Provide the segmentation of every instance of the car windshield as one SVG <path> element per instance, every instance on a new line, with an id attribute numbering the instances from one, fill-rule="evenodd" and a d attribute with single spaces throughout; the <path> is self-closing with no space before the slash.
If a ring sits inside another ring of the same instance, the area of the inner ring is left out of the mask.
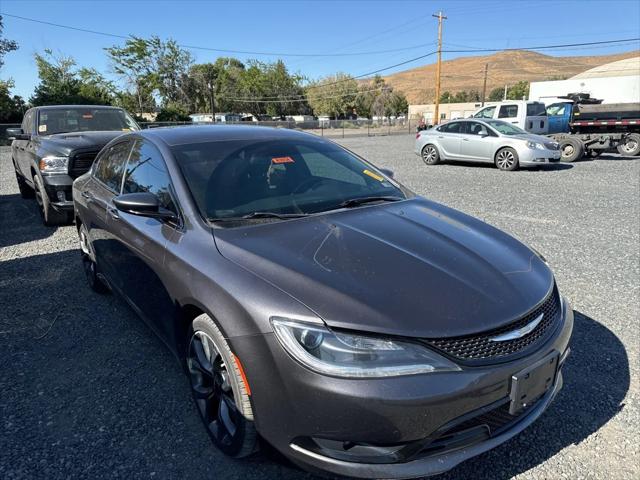
<path id="1" fill-rule="evenodd" d="M 404 193 L 376 169 L 341 147 L 320 139 L 278 140 L 261 138 L 255 139 L 231 140 L 172 146 L 172 151 L 198 207 L 203 217 L 212 220 L 238 219 L 243 217 L 260 218 L 282 218 L 287 216 L 309 214 L 371 202 L 400 200 L 405 198 Z"/>
<path id="2" fill-rule="evenodd" d="M 125 111 L 120 109 L 90 108 L 57 108 L 55 109 L 47 109 L 40 111 L 38 121 L 38 133 L 41 135 L 50 135 L 61 133 L 89 131 L 125 131 L 140 130 L 135 121 Z"/>
<path id="3" fill-rule="evenodd" d="M 486 120 L 484 121 L 500 133 L 506 135 L 515 135 L 526 134 L 527 132 L 520 128 L 512 124 L 503 121 L 497 120 Z"/>

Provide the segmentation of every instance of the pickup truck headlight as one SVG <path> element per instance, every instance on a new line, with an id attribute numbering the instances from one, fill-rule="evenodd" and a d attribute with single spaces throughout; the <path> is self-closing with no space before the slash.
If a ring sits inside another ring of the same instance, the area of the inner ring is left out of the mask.
<path id="1" fill-rule="evenodd" d="M 69 158 L 65 156 L 46 156 L 40 159 L 39 166 L 40 172 L 47 173 L 68 173 L 68 162 Z"/>
<path id="2" fill-rule="evenodd" d="M 385 338 L 350 333 L 334 332 L 323 325 L 302 322 L 282 317 L 272 317 L 271 321 L 276 337 L 287 352 L 305 366 L 317 372 L 332 376 L 358 378 L 369 378 L 419 374 L 443 371 L 456 371 L 460 369 L 457 365 L 427 348 L 417 344 Z"/>
<path id="3" fill-rule="evenodd" d="M 544 149 L 545 147 L 542 143 L 527 141 L 527 147 L 531 149 Z"/>

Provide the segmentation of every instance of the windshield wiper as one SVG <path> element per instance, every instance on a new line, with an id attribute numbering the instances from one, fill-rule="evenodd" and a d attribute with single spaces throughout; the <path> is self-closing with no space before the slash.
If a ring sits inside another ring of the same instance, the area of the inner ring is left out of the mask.
<path id="1" fill-rule="evenodd" d="M 309 214 L 303 213 L 280 213 L 264 211 L 257 211 L 245 215 L 233 217 L 208 218 L 209 221 L 214 222 L 229 222 L 246 220 L 255 219 L 270 218 L 283 219 L 298 218 L 310 215 Z"/>
<path id="2" fill-rule="evenodd" d="M 404 197 L 396 196 L 368 196 L 366 197 L 358 197 L 346 200 L 338 204 L 337 208 L 349 208 L 354 207 L 368 203 L 379 202 L 392 202 L 404 200 Z"/>

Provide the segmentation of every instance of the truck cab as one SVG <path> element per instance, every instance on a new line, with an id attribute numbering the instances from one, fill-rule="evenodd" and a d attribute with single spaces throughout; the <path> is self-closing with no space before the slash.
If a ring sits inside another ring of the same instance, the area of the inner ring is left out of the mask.
<path id="1" fill-rule="evenodd" d="M 548 134 L 570 132 L 570 124 L 572 116 L 573 102 L 569 101 L 564 101 L 551 104 L 545 108 L 546 110 L 548 122 Z"/>
<path id="2" fill-rule="evenodd" d="M 479 110 L 471 116 L 474 118 L 485 119 L 497 119 L 511 123 L 531 133 L 543 135 L 548 133 L 548 124 L 546 108 L 544 103 L 536 101 L 515 101 L 505 101 L 498 104 L 485 107 Z"/>

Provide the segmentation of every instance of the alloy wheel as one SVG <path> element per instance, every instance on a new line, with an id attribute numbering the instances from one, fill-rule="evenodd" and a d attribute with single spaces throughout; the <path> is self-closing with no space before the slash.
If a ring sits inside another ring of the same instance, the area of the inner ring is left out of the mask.
<path id="1" fill-rule="evenodd" d="M 196 331 L 193 335 L 190 342 L 187 360 L 187 365 L 193 394 L 200 413 L 212 436 L 220 445 L 230 445 L 233 441 L 243 416 L 237 407 L 231 384 L 229 372 L 222 356 L 209 335 L 202 331 Z"/>
<path id="2" fill-rule="evenodd" d="M 502 169 L 508 169 L 512 167 L 515 163 L 515 156 L 511 151 L 507 150 L 503 150 L 498 153 L 497 162 L 498 166 Z"/>
<path id="3" fill-rule="evenodd" d="M 425 163 L 430 164 L 434 162 L 437 158 L 437 152 L 434 146 L 429 145 L 423 149 L 422 156 L 423 160 Z"/>

